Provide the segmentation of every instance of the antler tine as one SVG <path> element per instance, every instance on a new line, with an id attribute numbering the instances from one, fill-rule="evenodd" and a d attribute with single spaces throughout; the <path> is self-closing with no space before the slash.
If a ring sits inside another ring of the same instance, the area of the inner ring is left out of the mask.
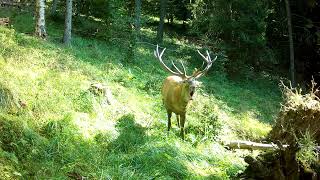
<path id="1" fill-rule="evenodd" d="M 208 50 L 206 51 L 207 57 L 205 57 L 198 49 L 197 51 L 203 59 L 207 62 L 207 66 L 201 71 L 199 71 L 195 72 L 192 76 L 195 78 L 198 78 L 204 75 L 211 67 L 213 63 L 217 58 L 217 55 L 213 61 L 212 61 L 209 53 Z"/>
<path id="2" fill-rule="evenodd" d="M 161 53 L 160 56 L 161 58 L 162 56 L 163 55 L 165 50 L 167 49 L 165 48 L 164 48 Z"/>
<path id="3" fill-rule="evenodd" d="M 209 50 L 206 50 L 207 56 L 208 61 L 211 62 L 212 62 L 211 59 L 210 55 L 208 51 Z"/>
<path id="4" fill-rule="evenodd" d="M 154 49 L 154 53 L 155 57 L 159 58 L 157 57 L 159 57 L 158 44 L 155 51 Z"/>
<path id="5" fill-rule="evenodd" d="M 218 56 L 216 56 L 212 62 L 215 62 L 216 61 Z"/>
<path id="6" fill-rule="evenodd" d="M 172 61 L 172 63 L 174 67 L 178 72 L 176 72 L 172 70 L 166 65 L 165 64 L 162 59 L 162 57 L 166 49 L 165 47 L 161 52 L 160 54 L 159 51 L 159 47 L 157 44 L 156 50 L 154 52 L 155 57 L 158 59 L 163 68 L 169 72 L 174 75 L 179 76 L 184 78 L 187 77 L 186 74 L 181 72 L 176 66 Z"/>
<path id="7" fill-rule="evenodd" d="M 185 77 L 187 77 L 186 72 L 185 66 L 184 65 L 180 59 L 180 62 L 182 66 L 184 73 Z"/>
<path id="8" fill-rule="evenodd" d="M 175 69 L 181 74 L 183 74 L 174 63 L 175 62 L 171 61 L 172 64 Z"/>
<path id="9" fill-rule="evenodd" d="M 203 59 L 204 59 L 208 62 L 206 57 L 198 50 L 197 51 Z"/>
<path id="10" fill-rule="evenodd" d="M 163 55 L 166 49 L 166 48 L 163 49 L 159 55 L 159 46 L 157 45 L 156 51 L 154 51 L 155 56 L 159 58 L 162 58 Z"/>

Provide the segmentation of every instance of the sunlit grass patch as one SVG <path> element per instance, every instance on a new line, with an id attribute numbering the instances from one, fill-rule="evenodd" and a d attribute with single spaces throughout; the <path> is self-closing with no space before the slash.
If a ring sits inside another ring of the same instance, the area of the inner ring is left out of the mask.
<path id="1" fill-rule="evenodd" d="M 252 113 L 248 112 L 244 114 L 240 114 L 238 117 L 239 121 L 235 126 L 235 129 L 241 138 L 246 139 L 254 140 L 258 140 L 267 136 L 271 129 L 271 125 L 260 122 L 253 116 L 252 117 Z"/>

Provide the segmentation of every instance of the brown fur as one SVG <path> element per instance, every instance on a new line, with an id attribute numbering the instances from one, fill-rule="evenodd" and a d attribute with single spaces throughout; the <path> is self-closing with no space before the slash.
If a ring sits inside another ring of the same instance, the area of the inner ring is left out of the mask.
<path id="1" fill-rule="evenodd" d="M 168 131 L 170 130 L 171 124 L 171 120 L 172 112 L 176 114 L 178 123 L 178 127 L 179 125 L 181 129 L 180 135 L 184 140 L 184 128 L 186 111 L 188 103 L 191 99 L 192 97 L 190 96 L 188 83 L 184 81 L 181 77 L 177 76 L 170 76 L 165 79 L 165 80 L 162 87 L 162 94 L 163 102 L 167 111 L 168 117 Z"/>

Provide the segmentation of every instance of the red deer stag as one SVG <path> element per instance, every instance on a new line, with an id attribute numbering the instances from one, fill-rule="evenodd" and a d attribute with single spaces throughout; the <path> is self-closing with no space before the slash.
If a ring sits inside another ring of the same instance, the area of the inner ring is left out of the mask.
<path id="1" fill-rule="evenodd" d="M 186 112 L 187 106 L 189 101 L 193 99 L 193 96 L 198 83 L 197 79 L 204 75 L 211 67 L 213 63 L 217 58 L 216 56 L 212 62 L 208 51 L 206 51 L 206 57 L 198 51 L 200 55 L 205 61 L 207 63 L 206 67 L 202 70 L 196 70 L 190 77 L 186 73 L 185 67 L 182 62 L 180 62 L 183 69 L 183 73 L 172 61 L 172 66 L 174 67 L 175 71 L 171 69 L 164 63 L 162 59 L 162 55 L 164 54 L 165 48 L 159 54 L 159 48 L 158 44 L 154 54 L 159 61 L 162 67 L 167 71 L 173 75 L 167 77 L 164 81 L 162 88 L 162 96 L 163 102 L 167 111 L 168 119 L 168 131 L 170 131 L 171 125 L 171 121 L 172 111 L 176 114 L 178 126 L 181 130 L 180 134 L 183 140 L 184 138 L 184 128 L 186 116 Z"/>

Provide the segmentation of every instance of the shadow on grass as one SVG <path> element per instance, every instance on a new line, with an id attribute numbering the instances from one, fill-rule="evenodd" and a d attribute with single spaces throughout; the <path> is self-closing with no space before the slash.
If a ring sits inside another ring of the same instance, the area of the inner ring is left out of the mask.
<path id="1" fill-rule="evenodd" d="M 129 114 L 124 116 L 119 119 L 116 128 L 118 129 L 119 135 L 114 141 L 110 142 L 107 148 L 108 149 L 107 162 L 109 166 L 112 165 L 112 168 L 108 171 L 109 176 L 122 179 L 123 178 L 129 179 L 144 178 L 152 179 L 159 178 L 169 178 L 182 179 L 188 175 L 190 175 L 187 168 L 183 162 L 187 159 L 179 158 L 182 154 L 178 148 L 171 144 L 156 137 L 146 135 L 146 129 L 140 125 L 136 123 L 133 115 Z"/>
<path id="2" fill-rule="evenodd" d="M 136 123 L 135 120 L 134 115 L 130 114 L 121 117 L 116 125 L 116 127 L 119 133 L 119 135 L 115 140 L 110 143 L 107 149 L 112 152 L 122 152 L 124 153 L 135 152 L 136 148 L 138 148 L 143 145 L 146 141 L 147 137 L 145 133 L 145 129 L 141 125 Z"/>

